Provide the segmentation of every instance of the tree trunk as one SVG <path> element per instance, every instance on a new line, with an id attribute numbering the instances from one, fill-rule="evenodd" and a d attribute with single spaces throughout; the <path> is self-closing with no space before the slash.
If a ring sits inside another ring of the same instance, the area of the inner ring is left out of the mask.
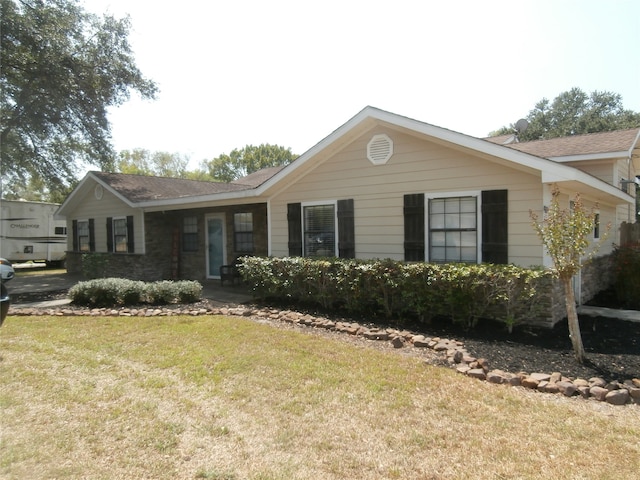
<path id="1" fill-rule="evenodd" d="M 568 322 L 569 335 L 572 343 L 575 357 L 578 363 L 582 364 L 585 360 L 585 354 L 581 336 L 580 328 L 575 301 L 575 296 L 571 280 L 571 277 L 567 278 L 560 278 L 565 291 L 565 299 Z"/>

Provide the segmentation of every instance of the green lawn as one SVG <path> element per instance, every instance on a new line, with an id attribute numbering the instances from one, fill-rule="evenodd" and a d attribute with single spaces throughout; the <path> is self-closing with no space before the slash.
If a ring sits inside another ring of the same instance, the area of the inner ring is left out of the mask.
<path id="1" fill-rule="evenodd" d="M 131 318 L 109 317 L 8 317 L 0 332 L 0 402 L 1 416 L 0 477 L 10 479 L 253 479 L 405 479 L 636 478 L 640 469 L 640 406 L 617 407 L 595 402 L 554 396 L 476 381 L 446 368 L 428 366 L 416 358 L 257 323 L 247 319 L 215 316 Z"/>

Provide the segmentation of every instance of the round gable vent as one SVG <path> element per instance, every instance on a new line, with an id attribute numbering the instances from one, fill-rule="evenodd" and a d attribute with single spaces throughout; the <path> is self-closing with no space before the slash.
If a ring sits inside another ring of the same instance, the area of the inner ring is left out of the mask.
<path id="1" fill-rule="evenodd" d="M 393 142 L 390 137 L 385 134 L 379 134 L 372 137 L 372 138 L 367 145 L 367 158 L 375 165 L 385 164 L 389 160 L 393 154 Z"/>

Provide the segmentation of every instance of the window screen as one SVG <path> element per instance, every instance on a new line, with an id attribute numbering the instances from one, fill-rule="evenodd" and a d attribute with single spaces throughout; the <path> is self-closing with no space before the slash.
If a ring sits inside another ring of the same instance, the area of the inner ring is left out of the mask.
<path id="1" fill-rule="evenodd" d="M 77 224 L 78 249 L 82 252 L 90 252 L 90 244 L 89 221 L 78 221 Z"/>
<path id="2" fill-rule="evenodd" d="M 194 252 L 198 250 L 198 220 L 196 216 L 189 216 L 183 218 L 182 245 L 183 251 L 188 252 Z"/>
<path id="3" fill-rule="evenodd" d="M 429 203 L 429 232 L 430 262 L 456 262 L 477 263 L 477 197 L 452 197 L 454 198 L 431 199 Z"/>
<path id="4" fill-rule="evenodd" d="M 304 223 L 304 256 L 335 256 L 336 252 L 335 243 L 336 243 L 335 216 L 335 205 L 314 205 L 304 207 L 304 215 L 303 219 Z"/>
<path id="5" fill-rule="evenodd" d="M 118 218 L 113 220 L 113 232 L 114 240 L 115 252 L 120 252 L 124 253 L 128 252 L 127 222 L 126 218 Z"/>
<path id="6" fill-rule="evenodd" d="M 234 213 L 234 239 L 236 252 L 241 253 L 252 253 L 254 250 L 253 227 L 253 216 L 251 212 Z"/>

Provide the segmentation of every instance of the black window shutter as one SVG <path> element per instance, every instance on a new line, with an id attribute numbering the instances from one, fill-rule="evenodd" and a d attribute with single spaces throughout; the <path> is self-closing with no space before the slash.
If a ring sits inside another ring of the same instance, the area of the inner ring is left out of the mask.
<path id="1" fill-rule="evenodd" d="M 89 231 L 89 250 L 92 252 L 96 251 L 95 250 L 95 232 L 94 219 L 89 219 L 88 223 Z"/>
<path id="2" fill-rule="evenodd" d="M 72 233 L 73 237 L 72 242 L 72 247 L 73 251 L 77 252 L 79 250 L 78 235 L 78 221 L 76 220 L 72 220 Z"/>
<path id="3" fill-rule="evenodd" d="M 486 263 L 504 264 L 508 263 L 508 190 L 482 191 L 482 261 Z"/>
<path id="4" fill-rule="evenodd" d="M 347 199 L 345 200 L 338 200 L 337 205 L 338 231 L 338 242 L 339 258 L 355 258 L 355 238 L 354 215 L 354 199 Z"/>
<path id="5" fill-rule="evenodd" d="M 107 235 L 107 251 L 109 252 L 113 252 L 114 250 L 113 235 L 113 221 L 112 217 L 107 217 L 106 225 Z"/>
<path id="6" fill-rule="evenodd" d="M 127 249 L 128 253 L 135 253 L 134 242 L 134 216 L 126 216 L 127 228 Z"/>
<path id="7" fill-rule="evenodd" d="M 287 205 L 288 235 L 288 242 L 289 256 L 302 256 L 302 212 L 301 203 L 291 203 Z"/>
<path id="8" fill-rule="evenodd" d="M 408 194 L 404 196 L 404 251 L 405 261 L 425 261 L 425 199 L 424 194 Z"/>

